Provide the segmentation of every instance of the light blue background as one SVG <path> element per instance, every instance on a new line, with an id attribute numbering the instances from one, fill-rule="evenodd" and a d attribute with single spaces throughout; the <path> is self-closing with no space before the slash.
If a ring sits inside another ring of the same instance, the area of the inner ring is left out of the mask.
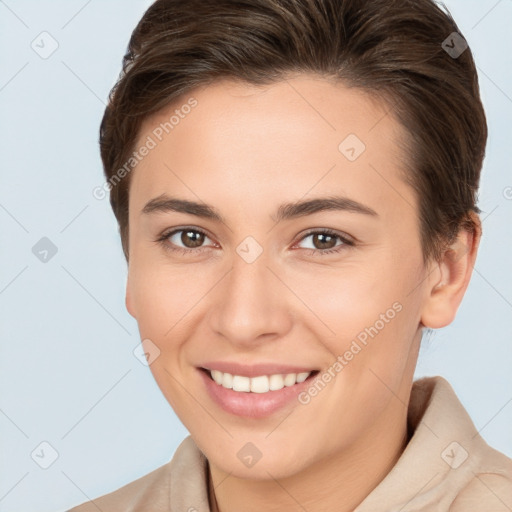
<path id="1" fill-rule="evenodd" d="M 115 220 L 107 200 L 94 200 L 91 190 L 104 182 L 97 144 L 98 129 L 107 96 L 116 79 L 130 34 L 150 0 L 69 1 L 0 0 L 0 136 L 1 150 L 0 229 L 0 313 L 1 317 L 0 398 L 0 512 L 57 512 L 113 490 L 166 463 L 187 433 L 168 405 L 149 372 L 132 354 L 139 341 L 137 324 L 124 309 L 125 266 Z M 503 191 L 512 186 L 510 147 L 512 128 L 512 1 L 452 0 L 446 2 L 475 54 L 490 131 L 480 196 L 484 235 L 473 278 L 454 324 L 433 334 L 422 350 L 416 376 L 441 374 L 450 381 L 484 438 L 494 447 L 512 457 L 512 202 Z M 48 441 L 60 454 L 55 463 L 44 471 L 29 456 L 42 441 Z M 39 57 L 30 44 L 43 30 L 49 32 L 60 46 L 47 60 Z M 30 249 L 45 235 L 59 248 L 57 254 L 46 264 L 38 260 Z"/>

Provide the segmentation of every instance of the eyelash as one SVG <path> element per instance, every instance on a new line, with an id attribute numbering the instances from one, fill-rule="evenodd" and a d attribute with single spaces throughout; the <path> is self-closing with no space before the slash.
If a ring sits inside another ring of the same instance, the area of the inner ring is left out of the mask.
<path id="1" fill-rule="evenodd" d="M 330 229 L 321 229 L 317 230 L 312 230 L 304 234 L 299 241 L 300 242 L 311 235 L 320 234 L 326 235 L 338 238 L 343 243 L 330 249 L 304 249 L 309 255 L 318 256 L 322 256 L 330 254 L 339 253 L 343 250 L 356 245 L 354 241 Z M 175 253 L 179 253 L 183 255 L 198 254 L 202 253 L 208 247 L 190 248 L 184 248 L 171 245 L 167 240 L 174 234 L 186 231 L 191 231 L 195 233 L 199 233 L 209 238 L 210 238 L 206 232 L 198 228 L 184 227 L 185 228 L 175 229 L 171 231 L 166 231 L 155 240 L 155 242 L 159 243 L 163 246 L 165 250 Z"/>

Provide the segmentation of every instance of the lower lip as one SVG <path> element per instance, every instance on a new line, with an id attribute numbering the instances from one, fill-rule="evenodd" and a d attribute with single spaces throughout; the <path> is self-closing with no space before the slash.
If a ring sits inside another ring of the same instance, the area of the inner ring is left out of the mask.
<path id="1" fill-rule="evenodd" d="M 310 385 L 310 381 L 315 377 L 317 372 L 312 373 L 306 380 L 301 383 L 297 383 L 292 386 L 286 386 L 280 390 L 270 391 L 265 393 L 243 392 L 239 392 L 228 389 L 216 383 L 205 370 L 199 368 L 199 372 L 206 386 L 207 391 L 214 402 L 227 412 L 239 416 L 251 418 L 261 418 L 269 416 L 287 405 L 291 403 L 299 404 L 297 396 Z"/>

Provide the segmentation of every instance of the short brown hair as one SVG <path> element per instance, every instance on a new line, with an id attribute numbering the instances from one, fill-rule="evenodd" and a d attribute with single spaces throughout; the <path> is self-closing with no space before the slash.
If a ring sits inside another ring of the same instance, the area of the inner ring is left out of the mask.
<path id="1" fill-rule="evenodd" d="M 291 73 L 313 73 L 374 94 L 383 99 L 409 136 L 404 152 L 408 170 L 406 181 L 416 190 L 419 200 L 420 234 L 424 261 L 439 257 L 444 246 L 462 228 L 474 232 L 479 228 L 469 213 L 480 213 L 476 201 L 487 136 L 486 118 L 479 94 L 478 78 L 471 51 L 467 47 L 459 56 L 446 50 L 456 46 L 462 51 L 465 42 L 446 6 L 440 7 L 432 0 L 157 0 L 148 8 L 132 34 L 119 79 L 110 94 L 100 129 L 100 146 L 105 175 L 110 184 L 110 201 L 119 225 L 124 254 L 128 261 L 128 206 L 130 173 L 116 184 L 111 180 L 132 154 L 143 121 L 193 88 L 226 78 L 261 85 L 278 82 Z"/>

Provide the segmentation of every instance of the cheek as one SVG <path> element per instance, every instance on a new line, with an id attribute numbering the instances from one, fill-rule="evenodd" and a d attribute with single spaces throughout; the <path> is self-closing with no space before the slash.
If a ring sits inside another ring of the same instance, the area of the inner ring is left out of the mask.
<path id="1" fill-rule="evenodd" d="M 154 336 L 161 338 L 172 335 L 172 330 L 182 322 L 187 320 L 187 315 L 193 316 L 193 309 L 207 293 L 213 284 L 212 276 L 208 277 L 207 273 L 198 269 L 194 271 L 164 264 L 154 264 L 134 262 L 130 269 L 129 281 L 130 291 L 141 335 Z"/>
<path id="2" fill-rule="evenodd" d="M 362 265 L 348 265 L 335 269 L 325 269 L 311 273 L 296 274 L 292 282 L 297 283 L 293 290 L 313 314 L 309 325 L 318 325 L 314 329 L 320 335 L 332 354 L 341 355 L 347 353 L 347 359 L 356 359 L 363 365 L 374 359 L 376 366 L 403 366 L 408 353 L 408 348 L 418 328 L 420 306 L 419 293 L 411 293 L 420 280 L 419 267 L 413 258 L 400 261 L 397 255 L 389 254 L 381 254 Z M 350 366 L 359 367 L 358 363 Z M 305 308 L 305 316 L 309 314 Z"/>
<path id="3" fill-rule="evenodd" d="M 195 307 L 209 289 L 208 284 L 189 271 L 184 272 L 166 265 L 147 264 L 135 260 L 129 276 L 133 301 L 141 340 L 148 339 L 158 347 L 158 356 L 150 365 L 150 369 L 158 386 L 174 410 L 180 411 L 180 417 L 196 416 L 193 402 L 188 401 L 187 394 L 183 395 L 183 384 L 191 377 L 187 372 L 191 371 L 183 362 L 184 352 L 183 348 L 190 335 L 194 320 Z"/>
<path id="4" fill-rule="evenodd" d="M 294 277 L 290 276 L 291 282 L 296 283 L 294 291 L 308 309 L 318 317 L 326 325 L 325 333 L 328 337 L 329 333 L 338 338 L 346 338 L 357 334 L 360 329 L 372 324 L 379 319 L 379 315 L 392 307 L 393 303 L 401 298 L 401 290 L 394 279 L 382 279 L 382 275 L 389 275 L 383 263 L 376 260 L 362 264 L 348 265 L 342 262 L 338 268 L 319 269 L 305 272 L 297 272 Z"/>

